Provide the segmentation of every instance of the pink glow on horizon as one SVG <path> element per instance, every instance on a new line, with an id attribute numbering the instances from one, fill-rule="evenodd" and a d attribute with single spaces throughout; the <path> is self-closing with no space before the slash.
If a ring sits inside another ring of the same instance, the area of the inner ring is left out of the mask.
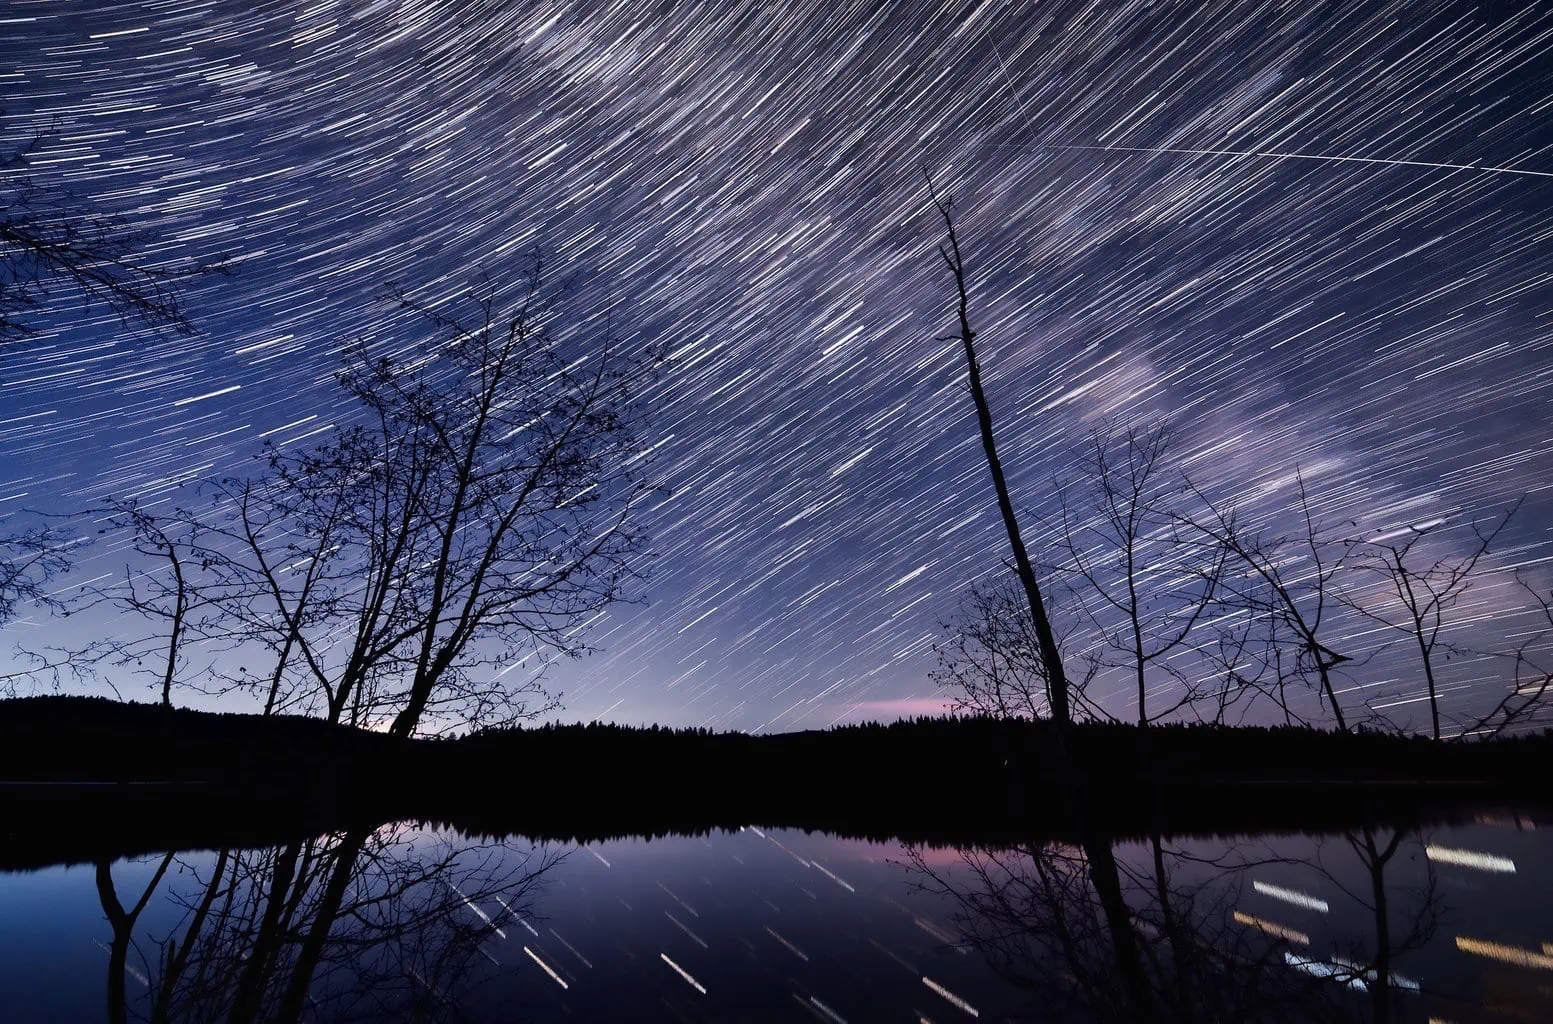
<path id="1" fill-rule="evenodd" d="M 865 701 L 852 705 L 844 717 L 883 718 L 909 718 L 921 716 L 938 716 L 948 714 L 953 704 L 947 698 L 914 697 L 900 699 Z"/>

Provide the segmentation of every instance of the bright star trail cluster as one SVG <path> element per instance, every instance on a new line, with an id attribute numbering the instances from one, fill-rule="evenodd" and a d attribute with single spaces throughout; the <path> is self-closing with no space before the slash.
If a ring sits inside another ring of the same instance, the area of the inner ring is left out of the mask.
<path id="1" fill-rule="evenodd" d="M 1050 489 L 1100 420 L 1168 418 L 1177 431 L 1175 468 L 1247 504 L 1287 508 L 1298 466 L 1322 515 L 1381 526 L 1488 515 L 1531 493 L 1493 563 L 1548 581 L 1553 377 L 1553 9 L 1538 4 L 1013 2 L 518 3 L 447 0 L 99 3 L 14 1 L 0 16 L 0 131 L 9 148 L 42 131 L 33 172 L 145 227 L 166 259 L 229 259 L 236 274 L 199 283 L 185 295 L 197 338 L 150 335 L 68 302 L 34 319 L 37 335 L 0 355 L 0 507 L 72 511 L 111 495 L 170 499 L 179 481 L 243 469 L 262 440 L 301 444 L 355 414 L 331 380 L 343 342 L 386 328 L 394 312 L 373 297 L 394 280 L 428 301 L 453 300 L 481 269 L 500 280 L 541 243 L 571 278 L 565 321 L 600 328 L 606 314 L 629 343 L 665 342 L 675 360 L 650 402 L 658 469 L 672 493 L 649 513 L 656 567 L 642 606 L 618 606 L 593 626 L 603 653 L 553 671 L 568 716 L 778 730 L 939 706 L 927 677 L 939 620 L 1007 553 L 951 329 L 952 286 L 934 250 L 943 229 L 928 201 L 923 169 L 956 198 L 984 367 L 1012 485 L 1036 548 L 1049 539 Z M 1523 631 L 1522 601 L 1504 573 L 1463 606 Z M 1452 684 L 1452 707 L 1505 680 L 1484 662 Z M 1418 682 L 1398 669 L 1365 697 L 1406 702 Z M 83 573 L 111 572 L 122 557 L 99 546 L 84 552 Z M 22 617 L 6 639 L 45 636 L 59 624 Z"/>

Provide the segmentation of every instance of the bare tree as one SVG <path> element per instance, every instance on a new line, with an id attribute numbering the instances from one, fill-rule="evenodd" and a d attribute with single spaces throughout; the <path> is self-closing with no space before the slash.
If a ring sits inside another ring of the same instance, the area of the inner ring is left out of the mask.
<path id="1" fill-rule="evenodd" d="M 241 688 L 259 694 L 265 714 L 297 709 L 355 725 L 386 724 L 400 737 L 414 733 L 429 716 L 452 725 L 505 724 L 541 711 L 538 672 L 550 658 L 587 652 L 583 628 L 640 576 L 645 543 L 637 512 L 654 488 L 647 479 L 651 451 L 642 439 L 642 395 L 661 361 L 653 347 L 633 358 L 608 334 L 596 343 L 558 331 L 537 255 L 519 295 L 509 304 L 489 282 L 473 304 L 479 319 L 466 324 L 396 290 L 390 295 L 412 329 L 441 336 L 411 343 L 395 358 L 353 343 L 338 381 L 366 415 L 309 447 L 269 446 L 261 457 L 262 473 L 199 484 L 201 505 L 154 514 L 130 502 L 109 503 L 106 520 L 130 548 L 159 568 L 130 567 L 122 584 L 89 594 L 154 622 L 151 635 L 97 644 L 94 656 L 137 665 L 155 646 L 162 651 L 161 691 L 166 704 L 195 638 L 213 655 L 200 672 L 220 692 Z"/>
<path id="2" fill-rule="evenodd" d="M 525 660 L 582 653 L 581 625 L 621 597 L 624 584 L 637 576 L 644 543 L 636 512 L 651 488 L 644 477 L 648 452 L 640 438 L 640 391 L 652 378 L 655 357 L 627 358 L 612 337 L 590 348 L 563 341 L 556 332 L 538 257 L 519 297 L 503 310 L 492 287 L 475 303 L 479 319 L 466 324 L 396 290 L 392 298 L 415 323 L 442 333 L 444 341 L 418 347 L 403 361 L 353 345 L 341 383 L 366 411 L 366 422 L 338 429 L 325 442 L 300 451 L 272 448 L 266 456 L 268 475 L 262 483 L 227 481 L 214 490 L 223 554 L 211 562 L 216 576 L 239 598 L 227 604 L 235 628 L 269 652 L 274 668 L 262 680 L 268 709 L 294 693 L 317 693 L 329 720 L 363 723 L 390 714 L 395 735 L 410 735 L 430 713 L 462 723 L 506 721 L 534 712 L 527 699 L 541 694 L 530 672 L 507 676 Z"/>
<path id="3" fill-rule="evenodd" d="M 46 524 L 22 529 L 0 536 L 0 624 L 4 624 L 16 615 L 21 606 L 32 604 L 51 609 L 62 607 L 49 585 L 70 568 L 69 551 L 77 539 L 53 526 Z"/>
<path id="4" fill-rule="evenodd" d="M 1063 487 L 1062 544 L 1067 556 L 1064 567 L 1075 581 L 1074 596 L 1098 636 L 1118 657 L 1109 664 L 1130 673 L 1135 683 L 1139 726 L 1169 715 L 1198 698 L 1194 676 L 1175 665 L 1171 656 L 1184 653 L 1189 637 L 1214 604 L 1228 554 L 1222 546 L 1204 548 L 1183 538 L 1174 509 L 1178 489 L 1168 485 L 1165 476 L 1171 433 L 1163 423 L 1145 427 L 1107 427 L 1094 433 L 1079 485 L 1089 492 L 1089 502 L 1077 510 L 1069 509 Z M 1161 673 L 1178 688 L 1175 702 L 1150 712 L 1148 700 L 1150 685 L 1161 685 L 1150 673 Z"/>
<path id="5" fill-rule="evenodd" d="M 1476 567 L 1521 505 L 1518 500 L 1496 524 L 1484 529 L 1475 522 L 1471 524 L 1474 541 L 1465 554 L 1443 556 L 1423 565 L 1417 558 L 1445 521 L 1407 527 L 1372 539 L 1355 541 L 1355 568 L 1379 578 L 1392 600 L 1384 607 L 1349 596 L 1344 602 L 1363 616 L 1410 638 L 1418 650 L 1429 699 L 1433 739 L 1442 739 L 1435 657 L 1438 651 L 1448 655 L 1464 653 L 1460 648 L 1442 637 L 1446 618 L 1473 584 Z"/>
<path id="6" fill-rule="evenodd" d="M 192 334 L 194 329 L 181 303 L 181 287 L 196 278 L 231 272 L 221 261 L 172 263 L 157 260 L 152 237 L 123 216 L 107 213 L 61 186 L 41 179 L 34 172 L 33 158 L 47 143 L 40 134 L 21 147 L 0 157 L 0 347 L 33 334 L 28 316 L 46 311 L 58 298 L 73 299 L 86 305 L 101 304 L 125 321 Z"/>
<path id="7" fill-rule="evenodd" d="M 1502 734 L 1512 727 L 1530 725 L 1553 704 L 1553 668 L 1548 667 L 1548 640 L 1553 634 L 1553 597 L 1538 590 L 1523 576 L 1517 573 L 1517 584 L 1530 601 L 1534 611 L 1542 620 L 1541 627 L 1524 634 L 1519 645 L 1512 652 L 1499 656 L 1513 663 L 1511 684 L 1507 693 L 1484 715 L 1461 730 L 1456 739 L 1493 737 Z"/>
<path id="8" fill-rule="evenodd" d="M 952 216 L 953 195 L 940 198 L 931 178 L 924 173 L 934 205 L 944 221 L 948 244 L 939 246 L 938 252 L 956 282 L 959 337 L 965 357 L 971 393 L 976 410 L 983 449 L 1014 558 L 1017 575 L 1024 593 L 1044 670 L 1048 704 L 1054 721 L 1062 728 L 1071 721 L 1069 685 L 1056 635 L 1051 625 L 1034 569 L 1022 538 L 1020 528 L 995 443 L 993 418 L 983 384 L 974 345 L 975 333 L 970 323 L 968 274 Z M 938 340 L 953 340 L 953 335 Z"/>
<path id="9" fill-rule="evenodd" d="M 1297 473 L 1298 509 L 1304 528 L 1297 538 L 1241 527 L 1233 511 L 1218 508 L 1202 491 L 1189 483 L 1187 488 L 1201 500 L 1204 511 L 1199 515 L 1177 517 L 1180 525 L 1224 551 L 1235 571 L 1225 571 L 1219 589 L 1221 605 L 1241 610 L 1265 626 L 1264 664 L 1272 664 L 1273 685 L 1286 709 L 1285 686 L 1291 678 L 1312 685 L 1329 706 L 1337 729 L 1345 732 L 1350 726 L 1337 694 L 1335 670 L 1355 659 L 1332 648 L 1330 634 L 1341 610 L 1337 579 L 1349 567 L 1350 545 L 1335 539 L 1329 529 L 1314 517 L 1303 477 Z M 1293 651 L 1285 658 L 1286 643 Z M 1254 677 L 1242 674 L 1242 683 Z"/>
<path id="10" fill-rule="evenodd" d="M 220 593 L 202 579 L 210 557 L 202 544 L 200 524 L 185 511 L 157 515 L 134 499 L 113 499 L 89 513 L 105 524 L 102 532 L 124 536 L 128 551 L 138 557 L 115 584 L 85 583 L 66 614 L 80 614 L 105 605 L 146 621 L 150 631 L 139 635 L 102 637 L 69 654 L 73 663 L 84 667 L 105 664 L 149 675 L 164 707 L 171 707 L 174 683 L 188 683 L 188 650 L 193 643 L 214 639 L 219 632 Z"/>
<path id="11" fill-rule="evenodd" d="M 18 514 L 34 520 L 36 524 L 0 534 L 0 628 L 29 607 L 46 612 L 61 612 L 68 604 L 60 595 L 56 583 L 71 569 L 73 550 L 86 540 L 67 527 L 59 525 L 52 517 L 31 511 Z M 85 668 L 64 650 L 34 650 L 17 648 L 17 667 L 0 671 L 0 696 L 16 696 L 37 686 L 40 680 L 52 679 L 57 688 L 63 677 L 80 676 Z M 0 518 L 0 528 L 7 522 Z"/>
<path id="12" fill-rule="evenodd" d="M 1204 675 L 1199 688 L 1214 687 L 1202 704 L 1192 704 L 1194 712 L 1211 702 L 1212 713 L 1198 718 L 1220 725 L 1243 721 L 1260 700 L 1267 699 L 1277 707 L 1285 725 L 1310 725 L 1311 721 L 1294 709 L 1288 691 L 1289 683 L 1298 677 L 1297 666 L 1300 642 L 1282 615 L 1276 613 L 1276 596 L 1263 584 L 1263 594 L 1256 594 L 1257 583 L 1243 579 L 1237 582 L 1234 600 L 1222 600 L 1213 617 L 1204 623 L 1211 639 L 1194 647 Z"/>
<path id="13" fill-rule="evenodd" d="M 240 665 L 237 677 L 226 677 L 233 686 L 259 692 L 265 715 L 297 708 L 308 710 L 319 701 L 329 722 L 341 722 L 348 693 L 338 692 L 326 663 L 353 574 L 341 557 L 343 526 L 354 491 L 344 486 L 331 493 L 321 486 L 299 494 L 288 488 L 284 477 L 263 476 L 256 478 L 222 480 L 204 486 L 215 508 L 206 521 L 208 584 L 219 589 L 226 628 L 242 643 L 262 651 L 264 668 L 252 674 Z M 350 723 L 361 724 L 357 714 Z"/>

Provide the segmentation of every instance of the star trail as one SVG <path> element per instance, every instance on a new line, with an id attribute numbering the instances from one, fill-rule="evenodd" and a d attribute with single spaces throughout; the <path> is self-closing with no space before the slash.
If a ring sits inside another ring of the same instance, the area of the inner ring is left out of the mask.
<path id="1" fill-rule="evenodd" d="M 1106 419 L 1169 419 L 1177 433 L 1175 462 L 1198 483 L 1272 516 L 1289 509 L 1297 466 L 1321 514 L 1377 528 L 1490 515 L 1529 495 L 1462 616 L 1512 635 L 1531 621 L 1505 569 L 1549 582 L 1553 421 L 1553 11 L 1539 4 L 1011 2 L 790 3 L 224 2 L 15 2 L 0 16 L 0 143 L 46 135 L 32 170 L 147 229 L 160 259 L 228 260 L 235 274 L 198 283 L 184 295 L 195 338 L 135 330 L 62 294 L 27 342 L 0 351 L 0 507 L 72 512 L 111 494 L 175 501 L 182 481 L 246 468 L 262 440 L 300 445 L 356 414 L 332 383 L 343 343 L 401 329 L 377 295 L 392 280 L 428 302 L 456 297 L 480 270 L 500 279 L 540 243 L 571 278 L 563 317 L 668 346 L 674 361 L 651 397 L 651 438 L 666 495 L 648 513 L 655 568 L 640 605 L 616 605 L 591 626 L 601 654 L 552 670 L 566 716 L 777 731 L 941 705 L 928 678 L 938 625 L 972 581 L 996 572 L 1006 551 L 951 325 L 952 284 L 933 250 L 942 237 L 922 173 L 954 193 L 999 441 L 1033 549 L 1051 541 L 1051 480 L 1074 465 L 1085 431 Z M 1481 659 L 1450 679 L 1455 705 L 1504 681 Z M 1420 684 L 1400 668 L 1374 676 L 1373 702 L 1414 700 Z M 101 543 L 83 552 L 79 576 L 113 572 L 122 554 Z M 7 640 L 46 638 L 60 623 L 27 615 L 7 625 Z"/>

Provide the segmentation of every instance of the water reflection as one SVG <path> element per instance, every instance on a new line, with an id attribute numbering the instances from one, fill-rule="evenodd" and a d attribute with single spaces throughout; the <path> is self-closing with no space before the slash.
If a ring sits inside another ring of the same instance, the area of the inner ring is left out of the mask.
<path id="1" fill-rule="evenodd" d="M 217 1021 L 372 1020 L 432 1021 L 452 1018 L 465 995 L 461 989 L 477 959 L 495 959 L 483 943 L 517 923 L 558 854 L 511 843 L 475 843 L 402 825 L 318 837 L 258 851 L 219 850 L 206 868 L 188 863 L 161 897 L 182 910 L 177 925 L 154 938 L 136 934 L 137 921 L 165 882 L 178 854 L 166 853 L 133 898 L 119 893 L 111 865 L 101 860 L 94 866 L 98 895 L 112 931 L 107 979 L 109 1021 Z"/>
<path id="2" fill-rule="evenodd" d="M 1117 854 L 1108 844 L 1041 844 L 963 851 L 957 872 L 934 866 L 917 849 L 910 857 L 917 886 L 953 902 L 960 931 L 1001 977 L 1038 995 L 1030 1004 L 1035 1017 L 1060 1021 L 1157 1021 L 1161 1022 L 1411 1020 L 1421 986 L 1394 972 L 1404 954 L 1424 948 L 1434 936 L 1443 911 L 1435 876 L 1418 833 L 1367 828 L 1314 841 L 1304 857 L 1285 855 L 1263 842 L 1244 841 L 1210 854 L 1211 843 L 1179 848 L 1156 835 Z M 1338 952 L 1316 953 L 1305 918 L 1332 912 L 1330 901 L 1297 888 L 1256 880 L 1274 869 L 1279 876 L 1302 875 L 1349 903 L 1338 912 L 1354 925 Z M 1393 870 L 1401 859 L 1412 868 L 1401 881 Z"/>
<path id="3" fill-rule="evenodd" d="M 0 875 L 0 990 L 7 993 L 6 1019 L 218 1022 L 508 1020 L 825 1021 L 1023 1019 L 1082 1022 L 1483 1021 L 1548 1019 L 1553 890 L 1541 878 L 1553 835 L 1514 820 L 1423 828 L 1379 824 L 1321 836 L 1185 837 L 923 846 L 752 827 L 661 839 L 578 844 L 467 836 L 448 828 L 399 824 L 342 831 L 260 847 L 173 852 Z"/>

